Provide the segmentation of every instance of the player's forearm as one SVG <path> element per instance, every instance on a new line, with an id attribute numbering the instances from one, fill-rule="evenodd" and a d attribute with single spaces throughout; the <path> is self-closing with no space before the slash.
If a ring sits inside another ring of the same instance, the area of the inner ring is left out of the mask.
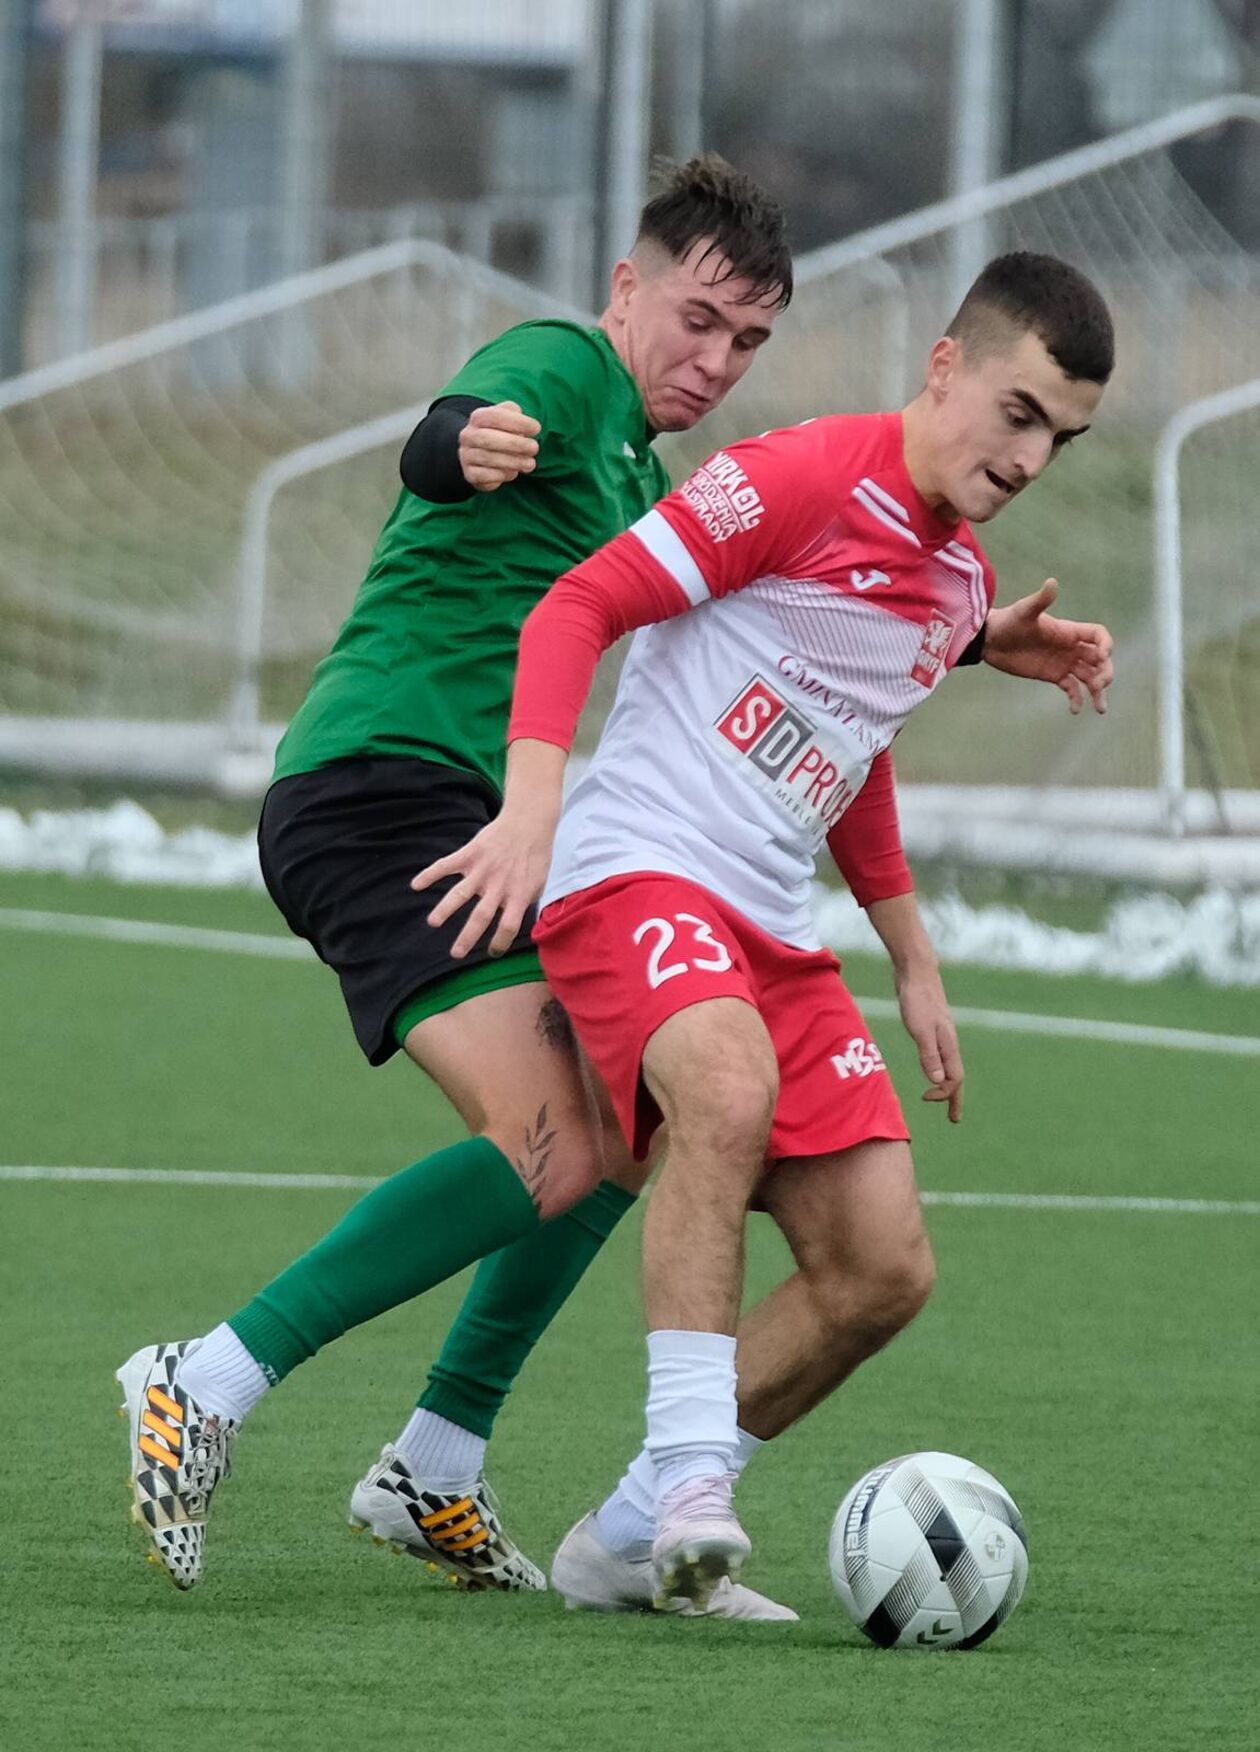
<path id="1" fill-rule="evenodd" d="M 543 829 L 553 830 L 560 814 L 563 797 L 563 780 L 568 757 L 566 749 L 549 742 L 530 738 L 512 741 L 508 750 L 505 789 L 502 815 L 523 818 Z"/>
<path id="2" fill-rule="evenodd" d="M 875 902 L 911 891 L 914 885 L 902 848 L 891 751 L 885 748 L 875 759 L 862 789 L 828 835 L 827 844 L 839 870 L 859 905 L 867 910 Z"/>
<path id="3" fill-rule="evenodd" d="M 898 985 L 923 973 L 937 974 L 940 964 L 922 919 L 914 891 L 872 902 L 867 909 L 867 914 L 888 953 Z"/>
<path id="4" fill-rule="evenodd" d="M 570 749 L 600 656 L 626 632 L 685 611 L 690 605 L 678 586 L 651 560 L 635 537 L 628 531 L 558 580 L 527 617 L 521 635 L 508 741 L 529 737 Z"/>
<path id="5" fill-rule="evenodd" d="M 611 630 L 593 606 L 565 576 L 545 596 L 527 618 L 522 629 L 508 740 L 514 747 L 522 738 L 552 745 L 566 752 L 572 745 L 579 717 L 588 697 L 600 655 L 612 641 Z"/>

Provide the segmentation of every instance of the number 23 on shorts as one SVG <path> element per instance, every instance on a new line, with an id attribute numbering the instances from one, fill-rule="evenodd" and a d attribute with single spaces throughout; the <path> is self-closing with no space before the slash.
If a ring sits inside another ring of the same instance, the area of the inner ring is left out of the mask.
<path id="1" fill-rule="evenodd" d="M 655 990 L 673 977 L 690 971 L 720 973 L 732 969 L 733 961 L 727 948 L 714 937 L 711 926 L 706 920 L 686 912 L 677 912 L 669 919 L 658 915 L 645 919 L 634 931 L 633 940 L 636 945 L 649 944 L 646 972 L 649 986 Z M 681 938 L 677 926 L 689 927 L 688 932 Z"/>

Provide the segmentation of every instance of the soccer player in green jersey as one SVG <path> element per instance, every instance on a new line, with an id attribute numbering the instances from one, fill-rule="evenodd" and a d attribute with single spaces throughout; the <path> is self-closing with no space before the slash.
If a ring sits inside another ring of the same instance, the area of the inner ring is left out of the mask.
<path id="1" fill-rule="evenodd" d="M 461 846 L 499 811 L 519 627 L 551 582 L 641 516 L 669 487 L 652 439 L 693 426 L 742 378 L 792 292 L 781 211 L 749 180 L 710 155 L 680 167 L 644 210 L 634 250 L 614 268 L 609 304 L 595 329 L 560 321 L 521 324 L 480 350 L 444 389 L 403 450 L 403 489 L 347 620 L 282 742 L 258 832 L 264 877 L 286 921 L 337 972 L 359 1045 L 373 1065 L 401 1050 L 440 1086 L 473 1135 L 400 1171 L 357 1203 L 331 1232 L 204 1339 L 142 1348 L 119 1371 L 130 1428 L 134 1517 L 149 1534 L 151 1558 L 183 1589 L 200 1579 L 206 1513 L 242 1420 L 263 1394 L 333 1338 L 483 1261 L 414 1416 L 353 1492 L 352 1521 L 478 1587 L 544 1588 L 544 1578 L 505 1534 L 481 1477 L 485 1439 L 521 1364 L 641 1185 L 643 1173 L 587 1091 L 566 1019 L 544 984 L 526 923 L 506 954 L 449 955 L 466 914 L 437 931 L 424 922 L 434 899 L 411 891 L 414 873 Z"/>

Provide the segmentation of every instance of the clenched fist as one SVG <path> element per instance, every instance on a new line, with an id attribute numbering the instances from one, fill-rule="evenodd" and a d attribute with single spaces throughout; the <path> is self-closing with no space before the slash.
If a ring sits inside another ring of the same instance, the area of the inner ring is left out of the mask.
<path id="1" fill-rule="evenodd" d="M 537 437 L 541 429 L 539 422 L 523 412 L 515 402 L 505 401 L 494 405 L 477 408 L 471 414 L 459 437 L 458 452 L 461 469 L 466 481 L 478 491 L 490 492 L 535 469 L 538 450 Z"/>

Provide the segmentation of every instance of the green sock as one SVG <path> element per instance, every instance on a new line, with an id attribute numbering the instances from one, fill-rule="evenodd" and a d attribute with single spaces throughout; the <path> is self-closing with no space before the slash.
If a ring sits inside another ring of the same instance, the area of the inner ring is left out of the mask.
<path id="1" fill-rule="evenodd" d="M 496 1417 L 529 1354 L 635 1198 L 610 1181 L 603 1181 L 590 1195 L 566 1213 L 483 1260 L 433 1368 L 418 1405 L 488 1440 Z"/>
<path id="2" fill-rule="evenodd" d="M 477 1138 L 443 1149 L 393 1176 L 358 1201 L 335 1228 L 276 1278 L 227 1322 L 274 1383 L 334 1338 L 447 1279 L 473 1261 L 491 1254 L 537 1229 L 540 1223 L 531 1197 L 506 1156 L 488 1139 Z"/>

